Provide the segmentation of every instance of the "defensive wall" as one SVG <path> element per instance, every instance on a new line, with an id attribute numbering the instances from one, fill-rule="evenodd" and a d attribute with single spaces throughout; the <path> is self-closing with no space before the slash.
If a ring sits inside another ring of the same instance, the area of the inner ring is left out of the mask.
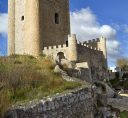
<path id="1" fill-rule="evenodd" d="M 84 62 L 88 62 L 89 66 L 89 67 L 93 67 L 94 66 L 101 69 L 102 71 L 102 69 L 107 67 L 106 62 L 106 52 L 104 55 L 104 49 L 100 48 L 102 46 L 98 45 L 106 39 L 91 40 L 93 41 L 89 40 L 88 42 L 82 43 L 77 41 L 76 36 L 76 35 L 72 34 L 74 35 L 69 35 L 68 37 L 68 41 L 67 43 L 63 45 L 53 46 L 44 47 L 43 54 L 47 55 L 51 55 L 54 59 L 55 57 L 56 59 L 57 53 L 62 52 L 64 53 L 65 58 L 71 61 L 74 61 L 78 63 Z M 105 47 L 105 44 L 104 45 Z"/>

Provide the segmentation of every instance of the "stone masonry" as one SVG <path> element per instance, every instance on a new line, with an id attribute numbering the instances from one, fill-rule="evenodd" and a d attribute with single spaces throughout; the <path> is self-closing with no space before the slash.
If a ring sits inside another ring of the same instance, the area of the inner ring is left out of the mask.
<path id="1" fill-rule="evenodd" d="M 6 114 L 5 118 L 93 118 L 93 104 L 90 92 L 89 93 L 87 88 L 81 88 L 71 91 L 71 92 L 56 96 L 57 97 L 49 97 L 44 100 L 44 99 L 41 100 L 37 102 L 31 102 L 26 105 L 22 105 L 13 109 L 9 112 Z"/>

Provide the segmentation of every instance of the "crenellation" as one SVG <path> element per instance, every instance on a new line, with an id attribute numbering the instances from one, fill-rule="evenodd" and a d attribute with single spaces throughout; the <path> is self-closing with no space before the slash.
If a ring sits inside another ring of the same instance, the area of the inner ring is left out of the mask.
<path id="1" fill-rule="evenodd" d="M 88 43 L 91 44 L 93 42 L 90 40 L 88 40 Z"/>
<path id="2" fill-rule="evenodd" d="M 53 46 L 53 49 L 56 49 L 57 47 L 58 46 Z"/>
<path id="3" fill-rule="evenodd" d="M 86 41 L 83 43 L 87 45 L 89 43 Z"/>
<path id="4" fill-rule="evenodd" d="M 62 45 L 58 45 L 58 48 L 62 48 Z"/>
<path id="5" fill-rule="evenodd" d="M 62 47 L 65 48 L 68 46 L 65 44 L 63 44 Z"/>
<path id="6" fill-rule="evenodd" d="M 48 48 L 49 50 L 53 49 L 52 46 L 49 46 Z"/>
<path id="7" fill-rule="evenodd" d="M 96 42 L 99 42 L 99 38 L 96 38 Z"/>
<path id="8" fill-rule="evenodd" d="M 81 41 L 81 45 L 84 46 L 84 45 Z"/>
<path id="9" fill-rule="evenodd" d="M 86 44 L 82 44 L 86 47 L 88 45 Z"/>
<path id="10" fill-rule="evenodd" d="M 43 50 L 45 51 L 48 50 L 46 51 L 51 50 L 55 50 L 55 49 L 59 50 L 64 49 L 69 47 L 65 46 L 67 45 L 65 44 L 61 45 L 58 45 L 45 47 L 44 48 Z"/>
<path id="11" fill-rule="evenodd" d="M 95 43 L 97 41 L 94 39 L 92 39 L 92 42 Z"/>
<path id="12" fill-rule="evenodd" d="M 44 47 L 44 50 L 47 50 L 48 48 L 49 47 Z"/>

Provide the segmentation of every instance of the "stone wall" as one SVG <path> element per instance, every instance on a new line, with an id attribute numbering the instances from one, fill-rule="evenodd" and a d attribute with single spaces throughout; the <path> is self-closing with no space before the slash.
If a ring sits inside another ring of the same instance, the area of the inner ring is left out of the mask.
<path id="1" fill-rule="evenodd" d="M 108 98 L 108 105 L 113 106 L 111 107 L 116 108 L 120 110 L 121 111 L 128 111 L 128 98 L 127 97 L 125 98 L 120 99 L 122 98 Z"/>
<path id="2" fill-rule="evenodd" d="M 90 70 L 91 72 L 92 77 L 91 77 L 94 81 L 94 79 L 98 80 L 102 78 L 103 80 L 104 76 L 104 71 L 105 73 L 107 69 L 105 61 L 106 61 L 104 57 L 103 52 L 99 50 L 90 49 L 89 47 L 84 46 L 80 44 L 78 44 L 78 62 L 87 62 Z"/>
<path id="3" fill-rule="evenodd" d="M 40 32 L 42 43 L 42 47 L 57 45 L 64 44 L 66 41 L 68 37 L 68 34 L 70 34 L 70 20 L 69 16 L 70 18 L 69 11 L 69 0 L 40 0 L 40 27 L 41 31 Z M 59 22 L 57 25 L 55 22 L 55 16 L 56 12 L 58 15 Z"/>
<path id="4" fill-rule="evenodd" d="M 83 46 L 79 44 L 78 45 L 78 62 L 88 62 L 89 66 L 95 66 L 96 67 L 103 66 L 103 61 L 104 63 L 103 59 L 104 60 L 103 52 L 98 50 L 91 49 L 85 46 Z"/>
<path id="5" fill-rule="evenodd" d="M 67 44 L 62 44 L 64 45 L 52 46 L 44 47 L 43 52 L 42 53 L 48 56 L 50 56 L 54 58 L 55 59 L 56 58 L 58 53 L 61 52 L 64 54 L 65 58 L 69 59 L 68 58 L 69 53 L 68 55 L 69 46 L 68 48 L 66 45 Z"/>
<path id="6" fill-rule="evenodd" d="M 33 103 L 28 103 L 28 105 L 24 106 L 23 105 L 15 108 L 6 115 L 5 118 L 93 118 L 93 105 L 92 101 L 91 94 L 88 90 L 87 88 L 83 88 L 75 90 L 74 90 L 67 93 L 50 98 L 46 98 L 45 100 L 40 100 L 39 102 Z"/>
<path id="7" fill-rule="evenodd" d="M 90 79 L 96 80 L 98 79 L 102 79 L 107 76 L 105 74 L 107 69 L 106 60 L 104 56 L 103 51 L 89 47 L 86 45 L 79 43 L 75 44 L 76 40 L 74 42 L 70 44 L 70 43 L 62 45 L 54 46 L 50 46 L 44 47 L 43 52 L 43 54 L 51 56 L 55 59 L 56 59 L 58 53 L 61 52 L 62 52 L 65 58 L 66 59 L 77 63 L 81 63 L 81 66 L 83 62 L 87 63 L 88 67 L 82 67 L 84 66 L 78 67 L 78 70 L 82 68 L 83 70 L 79 73 L 82 73 L 80 77 L 83 80 L 89 80 L 90 82 Z M 69 36 L 68 41 L 68 42 L 72 42 L 70 41 L 75 39 L 76 38 L 72 39 Z M 75 47 L 74 49 L 72 48 Z"/>

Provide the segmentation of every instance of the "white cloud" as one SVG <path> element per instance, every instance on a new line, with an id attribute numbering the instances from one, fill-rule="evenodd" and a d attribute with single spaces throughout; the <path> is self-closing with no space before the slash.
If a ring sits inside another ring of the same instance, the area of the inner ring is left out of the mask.
<path id="1" fill-rule="evenodd" d="M 113 27 L 117 30 L 122 32 L 123 30 L 124 33 L 128 33 L 128 24 L 123 24 L 113 23 Z"/>
<path id="2" fill-rule="evenodd" d="M 115 62 L 116 59 L 119 54 L 119 46 L 120 44 L 116 38 L 116 30 L 110 26 L 108 25 L 101 25 L 98 21 L 96 15 L 92 12 L 90 8 L 85 8 L 87 9 L 82 9 L 79 11 L 77 11 L 71 12 L 71 32 L 77 34 L 77 37 L 79 41 L 83 41 L 92 39 L 97 38 L 102 36 L 107 38 L 107 48 L 108 56 L 110 63 L 113 62 Z"/>
<path id="3" fill-rule="evenodd" d="M 7 26 L 8 22 L 7 24 L 8 20 L 8 15 L 5 13 L 1 13 L 0 16 L 0 34 L 6 34 L 7 32 Z"/>
<path id="4" fill-rule="evenodd" d="M 127 33 L 128 33 L 128 25 L 126 23 L 124 26 L 124 32 Z"/>

